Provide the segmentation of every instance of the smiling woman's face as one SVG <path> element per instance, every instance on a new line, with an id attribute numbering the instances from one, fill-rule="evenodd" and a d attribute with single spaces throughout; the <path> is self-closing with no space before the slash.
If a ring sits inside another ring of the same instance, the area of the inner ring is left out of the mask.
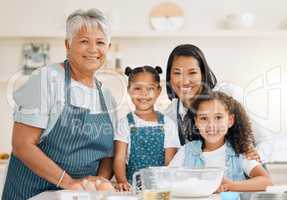
<path id="1" fill-rule="evenodd" d="M 176 94 L 184 104 L 188 104 L 187 102 L 191 100 L 199 91 L 201 88 L 202 76 L 198 61 L 193 57 L 191 56 L 178 56 L 174 58 L 171 69 L 171 75 L 170 79 L 171 85 L 173 89 Z"/>
<path id="2" fill-rule="evenodd" d="M 86 73 L 93 73 L 98 69 L 104 64 L 106 55 L 109 48 L 109 44 L 105 35 L 99 27 L 93 29 L 82 28 L 77 34 L 75 34 L 71 42 L 66 41 L 66 45 L 67 53 L 69 60 L 70 64 L 79 71 Z"/>

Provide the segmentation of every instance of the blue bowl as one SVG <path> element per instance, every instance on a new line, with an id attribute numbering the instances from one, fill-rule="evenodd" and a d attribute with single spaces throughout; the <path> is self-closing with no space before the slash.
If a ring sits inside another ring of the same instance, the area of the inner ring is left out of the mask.
<path id="1" fill-rule="evenodd" d="M 239 193 L 235 192 L 221 192 L 220 194 L 221 200 L 238 200 L 239 198 Z"/>

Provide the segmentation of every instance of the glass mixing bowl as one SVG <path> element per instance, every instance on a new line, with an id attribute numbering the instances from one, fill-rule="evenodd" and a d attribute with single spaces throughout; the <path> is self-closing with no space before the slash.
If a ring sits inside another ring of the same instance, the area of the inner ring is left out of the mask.
<path id="1" fill-rule="evenodd" d="M 191 169 L 185 168 L 171 169 L 172 182 L 171 187 L 171 195 L 179 197 L 205 197 L 209 196 L 215 192 L 219 187 L 222 181 L 225 168 L 213 167 L 211 168 L 207 168 Z"/>

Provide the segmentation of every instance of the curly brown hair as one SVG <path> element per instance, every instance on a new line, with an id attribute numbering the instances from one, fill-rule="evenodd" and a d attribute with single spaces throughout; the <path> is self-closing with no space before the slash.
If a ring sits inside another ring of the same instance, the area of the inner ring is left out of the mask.
<path id="1" fill-rule="evenodd" d="M 255 144 L 255 140 L 252 131 L 251 123 L 249 118 L 245 110 L 241 104 L 232 97 L 222 92 L 211 92 L 206 95 L 199 96 L 197 99 L 195 99 L 192 105 L 192 110 L 193 108 L 196 116 L 196 112 L 200 106 L 203 102 L 216 100 L 220 102 L 225 108 L 229 114 L 234 114 L 234 122 L 233 126 L 228 129 L 228 133 L 225 136 L 225 141 L 228 141 L 233 148 L 236 153 L 239 154 L 248 152 Z M 203 138 L 200 136 L 199 138 L 204 142 Z"/>

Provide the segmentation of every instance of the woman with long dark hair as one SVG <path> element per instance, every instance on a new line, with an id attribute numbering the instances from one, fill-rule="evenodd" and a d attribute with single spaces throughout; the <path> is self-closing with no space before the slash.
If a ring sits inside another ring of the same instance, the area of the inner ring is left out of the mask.
<path id="1" fill-rule="evenodd" d="M 237 92 L 241 93 L 234 86 L 228 85 L 224 85 L 223 87 L 217 83 L 217 78 L 209 66 L 201 49 L 194 45 L 190 44 L 183 44 L 174 48 L 168 58 L 166 76 L 166 88 L 169 99 L 172 101 L 170 105 L 167 109 L 167 115 L 175 121 L 178 127 L 178 132 L 181 144 L 184 145 L 187 141 L 191 141 L 198 138 L 198 135 L 194 132 L 195 128 L 194 123 L 194 112 L 191 108 L 192 103 L 200 96 L 207 94 L 211 91 L 218 90 L 225 92 L 233 96 L 238 96 Z M 253 121 L 253 130 L 258 151 L 254 149 L 248 152 L 247 155 L 249 158 L 264 161 L 268 161 L 268 158 L 270 147 L 269 139 L 267 139 L 268 133 L 261 127 Z"/>

